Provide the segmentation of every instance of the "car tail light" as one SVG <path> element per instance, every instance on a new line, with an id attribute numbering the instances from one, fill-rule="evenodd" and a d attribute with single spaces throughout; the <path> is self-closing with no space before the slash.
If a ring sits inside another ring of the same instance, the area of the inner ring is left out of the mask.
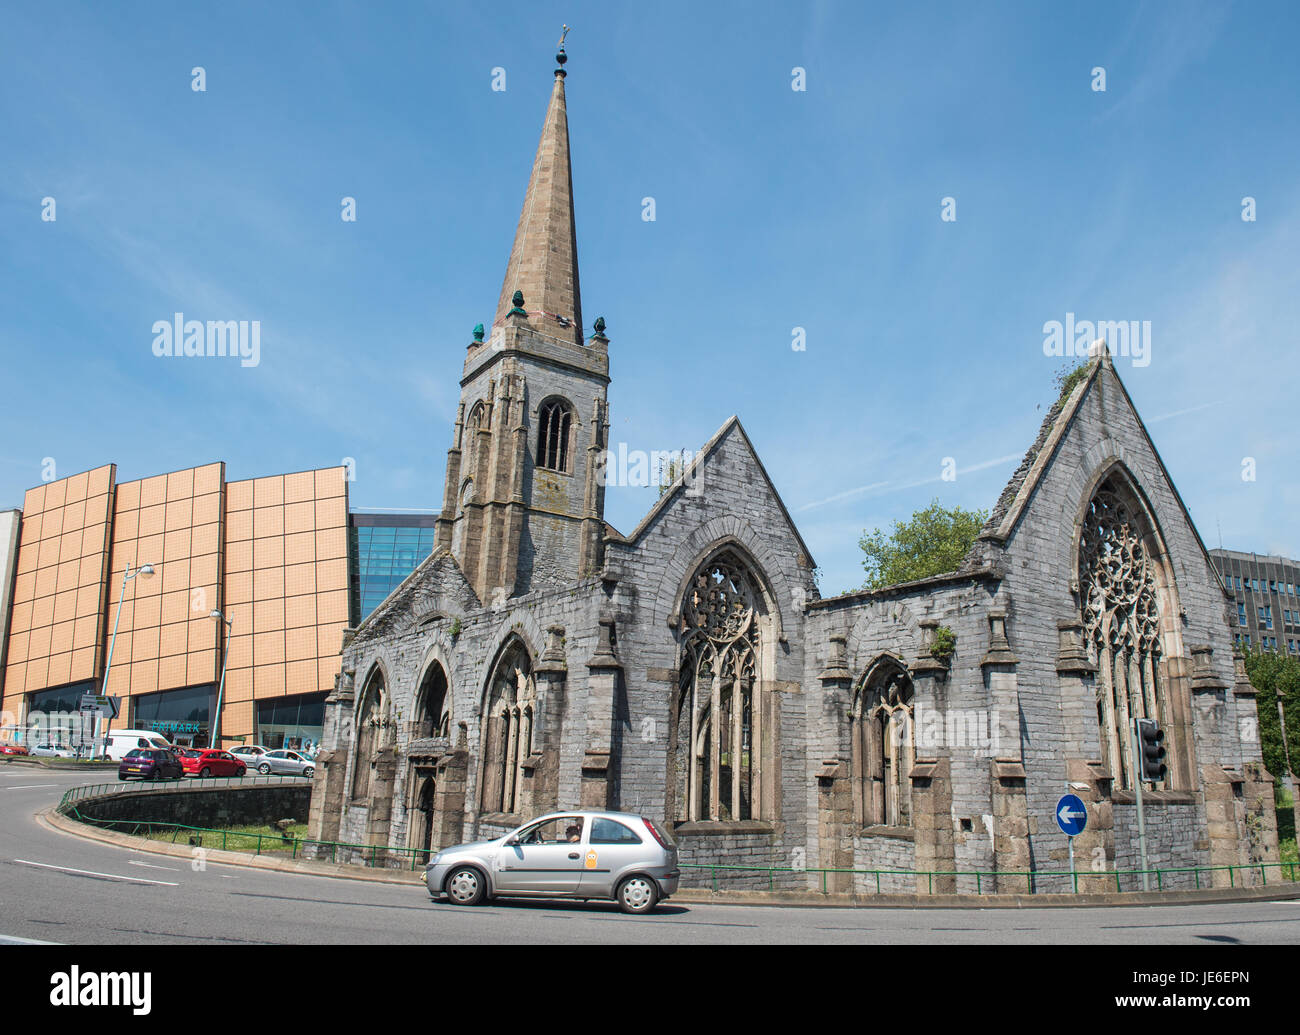
<path id="1" fill-rule="evenodd" d="M 651 820 L 642 817 L 643 823 L 661 847 L 667 850 L 672 847 Z"/>

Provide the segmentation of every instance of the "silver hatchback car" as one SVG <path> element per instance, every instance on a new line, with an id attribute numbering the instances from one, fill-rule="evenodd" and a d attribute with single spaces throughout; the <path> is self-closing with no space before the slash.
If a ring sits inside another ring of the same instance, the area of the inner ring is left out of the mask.
<path id="1" fill-rule="evenodd" d="M 500 838 L 442 849 L 426 866 L 425 880 L 431 896 L 459 905 L 474 905 L 494 896 L 514 896 L 614 900 L 628 913 L 645 913 L 677 891 L 680 875 L 677 849 L 669 836 L 652 821 L 636 814 L 579 810 L 545 815 Z"/>

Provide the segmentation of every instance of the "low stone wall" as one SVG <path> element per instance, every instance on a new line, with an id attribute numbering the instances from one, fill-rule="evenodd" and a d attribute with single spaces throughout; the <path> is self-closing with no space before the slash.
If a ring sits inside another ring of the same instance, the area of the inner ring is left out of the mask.
<path id="1" fill-rule="evenodd" d="M 714 871 L 693 867 L 701 865 L 757 868 L 753 870 L 717 870 L 717 889 L 760 891 L 773 890 L 794 891 L 808 888 L 810 877 L 803 870 L 809 862 L 799 851 L 784 848 L 782 833 L 763 823 L 740 822 L 732 824 L 693 823 L 680 825 L 673 832 L 681 867 L 681 888 L 709 888 L 713 887 Z M 769 874 L 769 867 L 790 868 Z"/>
<path id="2" fill-rule="evenodd" d="M 864 834 L 854 838 L 854 870 L 914 871 L 915 847 L 913 841 L 902 837 Z M 858 895 L 912 893 L 918 892 L 918 883 L 914 872 L 882 873 L 862 873 L 853 875 L 853 891 Z M 919 891 L 927 891 L 929 886 L 923 884 Z"/>
<path id="3" fill-rule="evenodd" d="M 113 793 L 100 797 L 82 799 L 73 803 L 79 815 L 96 822 L 96 825 L 154 822 L 218 829 L 238 825 L 264 825 L 290 818 L 302 822 L 307 821 L 312 788 L 310 781 L 290 783 L 212 788 L 175 787 Z"/>

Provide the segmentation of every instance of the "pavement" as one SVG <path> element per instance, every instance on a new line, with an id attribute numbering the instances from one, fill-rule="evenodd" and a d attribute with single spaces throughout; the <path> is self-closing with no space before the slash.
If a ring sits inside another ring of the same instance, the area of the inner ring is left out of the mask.
<path id="1" fill-rule="evenodd" d="M 729 895 L 726 905 L 701 892 L 678 895 L 646 917 L 625 916 L 614 904 L 543 901 L 497 902 L 469 909 L 434 902 L 410 874 L 370 873 L 368 879 L 318 872 L 309 863 L 282 869 L 277 859 L 247 865 L 183 846 L 144 850 L 138 843 L 80 836 L 49 816 L 65 789 L 92 781 L 86 773 L 13 764 L 0 767 L 0 942 L 42 941 L 78 944 L 574 944 L 863 944 L 896 945 L 967 944 L 1300 944 L 1300 900 L 1280 897 L 1294 889 L 1260 888 L 1249 901 L 1184 901 L 1154 909 L 1125 896 L 1123 904 L 1105 904 L 1068 913 L 1036 903 L 1015 908 L 950 908 L 928 900 L 925 908 L 862 909 L 830 903 L 814 909 L 781 898 L 752 901 Z"/>

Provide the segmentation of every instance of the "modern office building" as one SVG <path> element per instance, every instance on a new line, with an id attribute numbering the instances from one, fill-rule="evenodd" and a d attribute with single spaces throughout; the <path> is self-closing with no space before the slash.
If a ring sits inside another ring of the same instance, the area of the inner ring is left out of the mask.
<path id="1" fill-rule="evenodd" d="M 19 509 L 0 510 L 0 700 L 3 699 L 4 673 L 15 572 L 21 516 Z"/>
<path id="2" fill-rule="evenodd" d="M 434 513 L 352 513 L 349 518 L 349 581 L 351 626 L 356 627 L 432 552 L 438 514 Z"/>
<path id="3" fill-rule="evenodd" d="M 324 699 L 335 683 L 343 632 L 348 623 L 348 504 L 345 468 L 337 467 L 229 482 L 221 462 L 119 484 L 112 464 L 33 488 L 26 493 L 18 541 L 2 691 L 6 722 L 23 730 L 51 715 L 75 716 L 82 693 L 101 692 L 121 697 L 121 713 L 112 726 L 154 728 L 182 744 L 257 742 L 311 747 L 319 740 Z M 220 728 L 213 729 L 220 688 Z"/>
<path id="4" fill-rule="evenodd" d="M 1254 648 L 1300 655 L 1300 562 L 1284 557 L 1218 549 L 1209 551 L 1220 571 L 1225 589 L 1234 597 L 1238 627 L 1237 634 L 1239 641 Z"/>

